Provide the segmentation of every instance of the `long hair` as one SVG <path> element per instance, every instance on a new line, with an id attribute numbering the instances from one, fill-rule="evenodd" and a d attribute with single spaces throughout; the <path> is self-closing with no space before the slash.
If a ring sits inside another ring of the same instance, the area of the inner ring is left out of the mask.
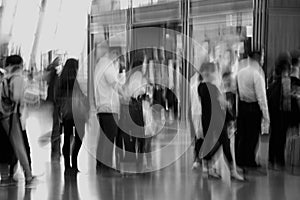
<path id="1" fill-rule="evenodd" d="M 287 52 L 283 52 L 281 53 L 280 53 L 276 59 L 275 64 L 275 73 L 277 77 L 281 77 L 283 75 L 281 74 L 285 72 L 289 73 L 291 69 L 291 57 L 289 53 Z"/>
<path id="2" fill-rule="evenodd" d="M 64 96 L 70 96 L 72 93 L 74 84 L 76 80 L 78 68 L 78 60 L 72 58 L 67 60 L 64 66 L 61 74 L 60 79 L 61 95 Z"/>

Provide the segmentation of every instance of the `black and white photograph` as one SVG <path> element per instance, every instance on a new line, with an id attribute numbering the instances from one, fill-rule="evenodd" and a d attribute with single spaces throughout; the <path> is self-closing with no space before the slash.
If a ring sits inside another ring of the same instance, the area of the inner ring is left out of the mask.
<path id="1" fill-rule="evenodd" d="M 300 0 L 0 0 L 0 200 L 296 200 L 300 199 Z"/>

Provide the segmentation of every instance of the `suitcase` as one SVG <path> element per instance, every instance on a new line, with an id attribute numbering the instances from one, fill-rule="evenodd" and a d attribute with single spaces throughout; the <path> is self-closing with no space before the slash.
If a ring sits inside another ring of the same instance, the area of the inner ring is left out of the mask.
<path id="1" fill-rule="evenodd" d="M 292 136 L 287 138 L 286 149 L 286 164 L 292 174 L 296 174 L 300 175 L 300 136 L 298 135 L 294 136 Z"/>

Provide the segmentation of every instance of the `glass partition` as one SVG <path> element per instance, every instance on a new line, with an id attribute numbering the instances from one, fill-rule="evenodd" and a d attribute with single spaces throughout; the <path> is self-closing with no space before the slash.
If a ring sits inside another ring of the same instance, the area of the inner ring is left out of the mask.
<path id="1" fill-rule="evenodd" d="M 221 0 L 217 2 L 193 0 L 191 0 L 190 9 L 190 19 L 189 19 L 191 31 L 191 36 L 194 43 L 193 47 L 191 49 L 191 58 L 196 65 L 201 65 L 201 61 L 197 60 L 202 52 L 197 50 L 197 48 L 202 47 L 206 51 L 208 59 L 219 64 L 222 70 L 236 72 L 236 64 L 238 60 L 246 57 L 251 48 L 252 38 L 253 16 L 253 12 L 252 1 Z"/>

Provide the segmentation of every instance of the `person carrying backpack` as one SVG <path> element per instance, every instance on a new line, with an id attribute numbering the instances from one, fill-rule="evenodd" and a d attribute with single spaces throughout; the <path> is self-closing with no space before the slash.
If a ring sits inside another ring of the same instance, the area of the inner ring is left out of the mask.
<path id="1" fill-rule="evenodd" d="M 16 55 L 11 55 L 6 58 L 5 64 L 7 73 L 4 77 L 2 81 L 0 86 L 1 96 L 1 124 L 5 133 L 7 134 L 12 147 L 16 156 L 17 160 L 16 159 L 9 163 L 11 168 L 9 173 L 12 175 L 14 170 L 13 169 L 16 163 L 18 159 L 24 171 L 25 181 L 25 186 L 31 186 L 35 178 L 32 174 L 30 163 L 30 156 L 28 139 L 25 131 L 22 131 L 22 127 L 20 117 L 20 110 L 22 102 L 24 87 L 24 78 L 22 75 L 22 70 L 23 60 L 20 56 Z M 12 179 L 7 179 L 5 180 L 1 180 L 2 184 L 10 183 Z"/>

